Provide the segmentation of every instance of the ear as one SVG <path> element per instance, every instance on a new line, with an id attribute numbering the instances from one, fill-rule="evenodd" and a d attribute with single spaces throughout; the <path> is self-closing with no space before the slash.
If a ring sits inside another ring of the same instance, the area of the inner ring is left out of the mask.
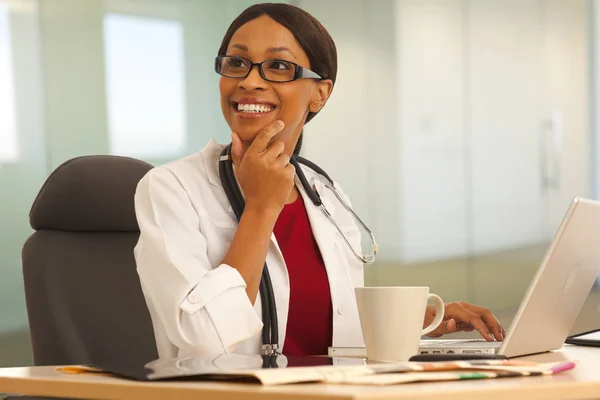
<path id="1" fill-rule="evenodd" d="M 310 103 L 309 107 L 309 111 L 315 113 L 320 111 L 327 101 L 332 91 L 333 87 L 333 82 L 329 79 L 317 81 L 317 86 Z"/>

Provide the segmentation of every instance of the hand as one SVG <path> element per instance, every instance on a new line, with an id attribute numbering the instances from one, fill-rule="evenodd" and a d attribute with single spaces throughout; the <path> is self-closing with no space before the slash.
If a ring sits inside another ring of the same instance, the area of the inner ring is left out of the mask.
<path id="1" fill-rule="evenodd" d="M 453 302 L 445 305 L 445 314 L 442 323 L 433 331 L 426 336 L 431 337 L 439 337 L 443 335 L 462 331 L 466 332 L 470 332 L 476 329 L 486 341 L 503 341 L 506 335 L 505 330 L 490 310 L 464 302 Z M 433 320 L 436 314 L 435 306 L 428 306 L 425 315 L 424 326 L 429 325 Z"/>
<path id="2" fill-rule="evenodd" d="M 232 133 L 232 154 L 236 175 L 245 197 L 246 209 L 257 209 L 262 211 L 273 212 L 278 215 L 285 204 L 294 186 L 295 167 L 289 163 L 290 156 L 284 152 L 285 146 L 282 141 L 276 140 L 269 144 L 272 138 L 283 129 L 284 125 L 283 121 L 274 121 L 261 130 L 245 152 L 240 138 L 236 133 Z"/>

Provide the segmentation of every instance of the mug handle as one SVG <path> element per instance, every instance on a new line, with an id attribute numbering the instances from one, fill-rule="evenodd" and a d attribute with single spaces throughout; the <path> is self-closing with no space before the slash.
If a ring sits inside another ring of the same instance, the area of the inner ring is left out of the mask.
<path id="1" fill-rule="evenodd" d="M 443 301 L 438 295 L 434 294 L 429 294 L 427 299 L 433 299 L 435 304 L 436 310 L 436 315 L 433 321 L 427 327 L 422 330 L 422 335 L 426 335 L 434 330 L 440 325 L 442 321 L 444 316 L 445 308 Z"/>

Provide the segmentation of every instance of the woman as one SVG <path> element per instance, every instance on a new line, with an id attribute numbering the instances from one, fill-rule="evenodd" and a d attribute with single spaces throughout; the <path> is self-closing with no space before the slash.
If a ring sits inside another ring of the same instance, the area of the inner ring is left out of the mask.
<path id="1" fill-rule="evenodd" d="M 232 132 L 231 154 L 237 179 L 244 196 L 245 207 L 238 224 L 221 183 L 218 167 L 222 146 L 212 141 L 200 152 L 152 170 L 140 181 L 135 199 L 136 211 L 141 233 L 135 252 L 141 284 L 152 318 L 160 358 L 219 354 L 229 352 L 257 354 L 261 351 L 261 298 L 258 294 L 265 259 L 273 284 L 277 310 L 280 352 L 287 355 L 327 354 L 327 346 L 364 346 L 353 288 L 363 285 L 363 266 L 349 250 L 343 238 L 313 205 L 297 179 L 289 158 L 300 151 L 303 126 L 323 108 L 332 91 L 336 79 L 337 61 L 335 44 L 323 26 L 307 12 L 288 4 L 261 4 L 250 7 L 234 20 L 224 37 L 214 67 L 220 75 L 220 91 L 222 112 Z M 504 330 L 490 311 L 465 303 L 451 303 L 446 306 L 445 322 L 430 336 L 477 329 L 486 340 L 503 339 Z M 311 168 L 302 169 L 346 234 L 357 246 L 360 235 L 352 218 L 329 191 L 323 189 Z M 428 324 L 433 317 L 434 309 L 429 307 L 423 323 Z"/>

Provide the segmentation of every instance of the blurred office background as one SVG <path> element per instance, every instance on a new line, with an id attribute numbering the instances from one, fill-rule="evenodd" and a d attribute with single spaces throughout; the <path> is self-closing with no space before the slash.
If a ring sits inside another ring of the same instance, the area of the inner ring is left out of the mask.
<path id="1" fill-rule="evenodd" d="M 597 138 L 600 3 L 588 0 L 299 0 L 290 2 L 306 9 L 322 21 L 337 43 L 339 55 L 339 79 L 327 108 L 306 128 L 304 155 L 322 165 L 348 192 L 357 211 L 374 231 L 382 249 L 377 263 L 365 270 L 367 285 L 428 285 L 447 301 L 465 300 L 492 308 L 507 327 L 573 195 L 598 198 L 600 185 L 600 142 Z M 43 182 L 53 169 L 72 157 L 90 154 L 124 154 L 158 164 L 199 151 L 211 137 L 225 143 L 230 135 L 220 111 L 217 75 L 213 71 L 213 60 L 225 30 L 236 15 L 255 1 L 241 0 L 0 0 L 0 365 L 26 365 L 31 363 L 19 252 L 30 231 L 27 212 Z M 574 331 L 600 327 L 600 294 L 593 289 Z"/>

